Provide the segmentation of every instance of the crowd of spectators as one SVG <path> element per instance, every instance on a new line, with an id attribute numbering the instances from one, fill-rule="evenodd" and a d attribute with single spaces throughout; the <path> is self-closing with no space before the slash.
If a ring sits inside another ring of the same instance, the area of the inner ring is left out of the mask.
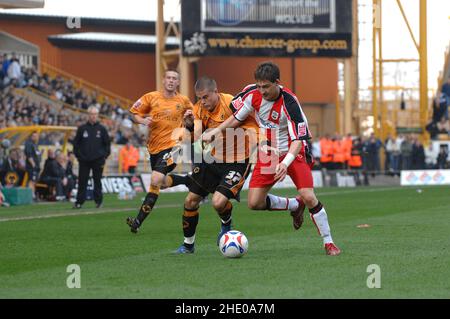
<path id="1" fill-rule="evenodd" d="M 0 157 L 0 188 L 5 187 L 17 187 L 32 183 L 33 198 L 37 200 L 39 199 L 56 200 L 69 200 L 72 189 L 75 188 L 77 177 L 74 171 L 74 157 L 72 152 L 64 153 L 59 149 L 51 148 L 47 148 L 46 153 L 46 158 L 44 164 L 40 166 L 41 158 L 41 151 L 37 154 L 29 154 L 27 148 L 23 149 L 19 147 L 9 148 L 9 145 L 1 145 L 2 153 Z M 36 178 L 33 182 L 29 165 L 31 158 L 36 165 Z M 34 143 L 31 137 L 25 142 L 29 144 Z"/>
<path id="2" fill-rule="evenodd" d="M 57 76 L 53 78 L 46 74 L 39 75 L 35 67 L 22 67 L 14 53 L 9 58 L 6 54 L 0 57 L 0 127 L 7 127 L 37 125 L 78 126 L 86 121 L 87 117 L 85 112 L 89 106 L 94 105 L 98 107 L 104 125 L 108 128 L 112 142 L 116 144 L 126 144 L 129 139 L 136 145 L 144 145 L 147 132 L 138 126 L 133 124 L 129 117 L 128 112 L 120 105 L 119 101 L 111 101 L 107 96 L 100 99 L 97 92 L 89 92 L 85 89 L 76 87 L 72 80 Z M 73 107 L 69 108 L 63 106 L 61 110 L 56 108 L 50 103 L 36 102 L 26 97 L 14 93 L 14 88 L 28 88 L 33 88 L 51 99 L 62 102 Z M 55 133 L 41 136 L 40 144 L 52 144 L 61 142 L 62 136 Z M 76 113 L 73 109 L 81 111 Z"/>
<path id="3" fill-rule="evenodd" d="M 351 136 L 350 134 L 342 138 L 338 133 L 331 137 L 327 135 L 313 142 L 312 147 L 313 156 L 315 159 L 315 169 L 325 169 L 329 170 L 344 169 L 351 169 L 362 170 L 374 174 L 384 173 L 392 175 L 400 175 L 400 170 L 444 169 L 449 168 L 448 156 L 449 152 L 448 145 L 444 143 L 437 149 L 433 143 L 426 147 L 421 143 L 417 136 L 411 135 L 399 135 L 396 137 L 388 136 L 386 140 L 382 141 L 372 134 L 368 137 Z M 382 151 L 384 154 L 384 163 L 381 162 L 382 156 Z"/>

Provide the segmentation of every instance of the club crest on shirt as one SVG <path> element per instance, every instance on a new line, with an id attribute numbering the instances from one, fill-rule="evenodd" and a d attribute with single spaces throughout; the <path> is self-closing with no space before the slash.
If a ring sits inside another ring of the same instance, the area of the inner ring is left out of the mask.
<path id="1" fill-rule="evenodd" d="M 98 138 L 102 137 L 101 136 L 101 132 L 98 130 L 97 129 L 96 136 Z"/>
<path id="2" fill-rule="evenodd" d="M 272 111 L 271 116 L 272 120 L 277 120 L 279 116 L 279 113 L 275 111 Z"/>
<path id="3" fill-rule="evenodd" d="M 87 138 L 89 135 L 87 131 L 84 131 L 83 136 L 85 138 Z"/>

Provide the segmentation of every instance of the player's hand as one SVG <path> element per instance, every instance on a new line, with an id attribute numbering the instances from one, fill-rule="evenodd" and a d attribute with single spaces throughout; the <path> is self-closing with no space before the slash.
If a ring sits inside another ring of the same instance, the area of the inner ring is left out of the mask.
<path id="1" fill-rule="evenodd" d="M 287 166 L 283 163 L 279 163 L 276 167 L 275 174 L 274 178 L 276 182 L 279 181 L 283 181 L 286 176 L 287 172 Z"/>
<path id="2" fill-rule="evenodd" d="M 152 117 L 150 116 L 143 118 L 143 120 L 141 124 L 146 126 L 150 126 L 152 123 Z"/>
<path id="3" fill-rule="evenodd" d="M 280 155 L 280 151 L 277 149 L 266 144 L 261 146 L 260 145 L 260 150 L 266 154 L 269 155 L 269 153 L 274 154 L 274 155 L 279 156 Z"/>
<path id="4" fill-rule="evenodd" d="M 188 110 L 184 113 L 183 118 L 184 125 L 187 127 L 189 127 L 193 126 L 194 118 L 193 112 L 192 110 Z"/>

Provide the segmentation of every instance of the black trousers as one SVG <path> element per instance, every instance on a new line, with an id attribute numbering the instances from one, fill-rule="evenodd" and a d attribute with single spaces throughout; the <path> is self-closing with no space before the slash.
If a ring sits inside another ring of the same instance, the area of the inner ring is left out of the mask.
<path id="1" fill-rule="evenodd" d="M 97 160 L 85 162 L 79 162 L 78 188 L 77 197 L 77 203 L 82 204 L 86 201 L 86 193 L 88 181 L 91 169 L 92 171 L 94 185 L 93 195 L 94 193 L 94 200 L 96 204 L 100 204 L 103 200 L 102 187 L 101 181 L 105 160 L 101 158 Z"/>

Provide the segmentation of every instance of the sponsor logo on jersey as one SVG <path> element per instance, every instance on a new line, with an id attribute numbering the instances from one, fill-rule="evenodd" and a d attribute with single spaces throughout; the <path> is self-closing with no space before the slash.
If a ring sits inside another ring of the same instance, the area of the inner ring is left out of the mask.
<path id="1" fill-rule="evenodd" d="M 133 108 L 137 110 L 138 109 L 139 109 L 142 104 L 141 99 L 138 100 L 134 103 Z"/>
<path id="2" fill-rule="evenodd" d="M 231 102 L 233 103 L 232 104 L 236 110 L 237 111 L 238 111 L 244 106 L 244 102 L 243 102 L 241 97 L 239 97 Z"/>
<path id="3" fill-rule="evenodd" d="M 299 138 L 307 136 L 307 130 L 306 123 L 304 122 L 298 124 L 298 136 Z"/>

